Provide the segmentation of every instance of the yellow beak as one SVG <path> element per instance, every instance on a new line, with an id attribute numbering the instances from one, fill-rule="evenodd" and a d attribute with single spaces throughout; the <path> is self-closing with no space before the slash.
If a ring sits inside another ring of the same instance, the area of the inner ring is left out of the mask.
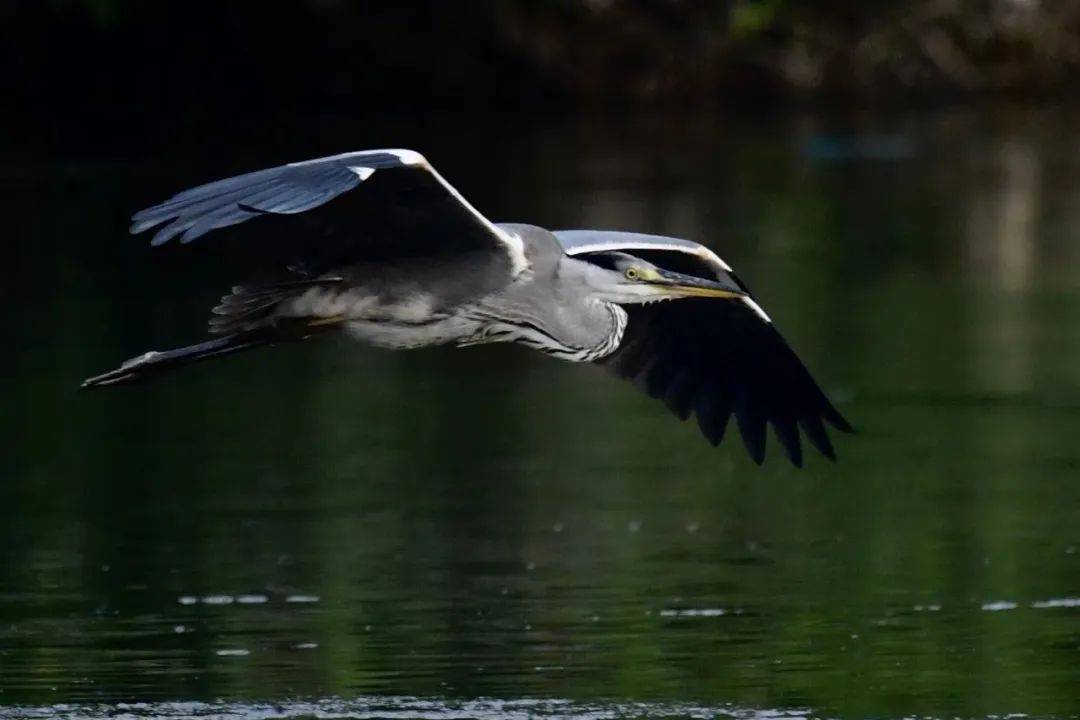
<path id="1" fill-rule="evenodd" d="M 643 275 L 644 280 L 655 285 L 669 289 L 675 294 L 684 297 L 736 298 L 744 297 L 748 294 L 733 282 L 728 280 L 715 281 L 665 270 L 650 270 Z"/>

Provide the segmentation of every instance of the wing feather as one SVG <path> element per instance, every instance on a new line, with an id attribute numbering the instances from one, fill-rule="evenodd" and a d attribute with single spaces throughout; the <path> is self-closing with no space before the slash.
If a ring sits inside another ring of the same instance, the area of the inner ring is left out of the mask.
<path id="1" fill-rule="evenodd" d="M 340 242 L 351 243 L 355 248 L 374 237 L 385 243 L 399 242 L 413 252 L 426 243 L 434 252 L 496 250 L 507 258 L 512 276 L 528 267 L 521 238 L 489 222 L 418 153 L 407 150 L 374 150 L 349 153 L 270 168 L 211 182 L 183 191 L 165 201 L 133 214 L 130 231 L 134 234 L 158 227 L 151 244 L 160 245 L 178 237 L 185 244 L 217 229 L 229 227 L 263 215 L 298 215 L 318 208 L 365 183 L 377 188 L 367 203 L 358 203 L 361 210 L 329 234 Z"/>
<path id="2" fill-rule="evenodd" d="M 766 455 L 767 427 L 771 425 L 781 448 L 793 465 L 802 466 L 803 456 L 800 428 L 812 447 L 831 460 L 836 456 L 824 423 L 848 433 L 852 428 L 832 404 L 758 304 L 748 297 L 746 302 L 706 299 L 688 299 L 645 306 L 625 305 L 629 318 L 627 330 L 617 351 L 599 362 L 619 377 L 632 380 L 651 396 L 662 400 L 683 421 L 694 413 L 702 433 L 712 444 L 719 444 L 733 414 L 750 457 L 760 464 Z M 666 268 L 713 279 L 730 279 L 746 289 L 727 264 L 706 247 L 692 241 L 661 236 L 601 231 L 560 231 L 555 233 L 568 254 L 587 257 L 590 252 L 628 251 Z"/>
<path id="3" fill-rule="evenodd" d="M 698 386 L 698 394 L 694 409 L 700 430 L 709 442 L 715 446 L 720 444 L 725 434 L 731 413 L 731 408 L 725 389 L 720 384 L 713 381 L 708 380 L 703 384 Z"/>
<path id="4" fill-rule="evenodd" d="M 813 447 L 832 460 L 835 456 L 822 420 L 840 430 L 851 431 L 850 426 L 824 395 L 807 370 L 774 327 L 745 304 L 724 300 L 690 299 L 656 305 L 626 307 L 630 322 L 620 348 L 602 362 L 618 376 L 636 381 L 649 394 L 664 401 L 678 417 L 686 419 L 692 410 L 703 433 L 710 442 L 718 445 L 733 414 L 749 455 L 759 464 L 764 460 L 767 441 L 766 426 L 771 424 L 781 447 L 794 465 L 801 466 L 803 458 L 799 432 L 800 426 Z"/>
<path id="5" fill-rule="evenodd" d="M 818 451 L 832 460 L 835 456 L 823 422 L 845 432 L 852 431 L 850 426 L 833 406 L 777 330 L 749 306 L 732 300 L 689 299 L 645 306 L 625 306 L 629 316 L 628 327 L 618 351 L 599 361 L 618 376 L 634 381 L 650 395 L 664 401 L 683 420 L 693 411 L 704 436 L 715 445 L 721 441 L 730 417 L 734 415 L 749 456 L 760 465 L 766 453 L 766 427 L 771 424 L 781 447 L 794 465 L 801 466 L 803 458 L 799 427 Z"/>

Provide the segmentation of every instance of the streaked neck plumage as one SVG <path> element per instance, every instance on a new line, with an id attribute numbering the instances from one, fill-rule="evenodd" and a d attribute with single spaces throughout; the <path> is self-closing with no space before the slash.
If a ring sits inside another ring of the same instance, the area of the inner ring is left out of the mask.
<path id="1" fill-rule="evenodd" d="M 583 362 L 596 360 L 616 351 L 627 326 L 627 313 L 618 305 L 598 297 L 589 275 L 596 270 L 590 263 L 567 256 L 551 233 L 531 226 L 513 226 L 524 237 L 531 268 L 504 291 L 481 301 L 468 310 L 468 316 L 481 322 L 481 329 L 469 342 L 516 342 L 565 360 Z"/>

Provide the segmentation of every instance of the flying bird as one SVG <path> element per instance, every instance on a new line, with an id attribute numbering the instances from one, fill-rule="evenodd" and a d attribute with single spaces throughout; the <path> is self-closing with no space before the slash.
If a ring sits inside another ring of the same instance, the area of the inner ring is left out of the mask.
<path id="1" fill-rule="evenodd" d="M 301 258 L 268 281 L 235 286 L 213 310 L 208 341 L 177 349 L 147 352 L 83 383 L 86 388 L 131 382 L 180 365 L 266 345 L 342 333 L 374 346 L 399 350 L 452 343 L 462 346 L 502 342 L 518 343 L 567 361 L 596 363 L 637 384 L 684 420 L 694 414 L 705 438 L 718 445 L 733 415 L 749 454 L 759 464 L 763 462 L 769 423 L 792 464 L 803 465 L 800 431 L 823 456 L 836 459 L 825 423 L 846 433 L 852 431 L 734 271 L 709 248 L 689 240 L 637 233 L 594 230 L 551 231 L 528 224 L 492 223 L 476 209 L 416 151 L 395 149 L 353 152 L 261 170 L 195 187 L 133 215 L 131 233 L 157 228 L 150 244 L 189 243 L 212 231 L 248 221 L 290 235 Z"/>

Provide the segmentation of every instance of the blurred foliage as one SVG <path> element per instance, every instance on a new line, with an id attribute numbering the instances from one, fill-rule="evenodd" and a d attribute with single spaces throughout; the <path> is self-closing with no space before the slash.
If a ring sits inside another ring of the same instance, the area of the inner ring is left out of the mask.
<path id="1" fill-rule="evenodd" d="M 696 108 L 746 100 L 981 95 L 1040 96 L 1067 91 L 1080 68 L 1080 4 L 1072 0 L 918 0 L 907 2 L 835 0 L 807 3 L 788 0 L 517 0 L 459 3 L 420 0 L 404 3 L 372 3 L 343 0 L 289 0 L 259 5 L 241 0 L 161 0 L 51 0 L 33 3 L 10 0 L 0 7 L 0 55 L 13 70 L 0 86 L 10 100 L 31 105 L 132 102 L 161 111 L 195 106 L 326 107 L 352 110 L 374 102 L 385 108 L 454 107 L 476 101 L 507 108 L 654 105 Z"/>
<path id="2" fill-rule="evenodd" d="M 832 94 L 877 95 L 899 91 L 948 94 L 977 92 L 1044 93 L 1062 89 L 1080 66 L 1080 4 L 1069 0 L 920 0 L 906 3 L 833 1 L 809 3 L 786 0 L 730 0 L 726 2 L 564 0 L 560 3 L 505 3 L 500 14 L 511 38 L 564 86 L 585 97 L 677 100 L 687 104 L 716 100 L 731 92 L 763 96 Z"/>

